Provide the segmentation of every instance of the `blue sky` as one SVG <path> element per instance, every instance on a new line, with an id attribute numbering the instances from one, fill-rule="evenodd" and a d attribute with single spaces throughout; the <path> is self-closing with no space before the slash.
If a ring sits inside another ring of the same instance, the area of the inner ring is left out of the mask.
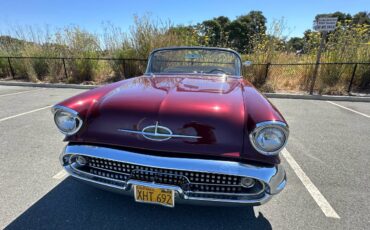
<path id="1" fill-rule="evenodd" d="M 164 20 L 168 19 L 175 24 L 181 24 L 185 25 L 198 23 L 204 20 L 223 15 L 233 19 L 240 15 L 245 14 L 252 10 L 258 10 L 262 11 L 269 23 L 275 19 L 281 19 L 283 16 L 287 27 L 286 33 L 289 37 L 296 36 L 301 36 L 305 30 L 311 28 L 313 19 L 316 14 L 340 11 L 353 14 L 362 11 L 370 11 L 370 0 L 308 0 L 304 1 L 298 0 L 210 0 L 206 1 L 198 0 L 183 0 L 179 1 L 161 0 L 136 0 L 124 1 L 102 0 L 98 1 L 94 0 L 87 1 L 77 0 L 30 0 L 26 1 L 16 0 L 0 0 L 0 33 L 4 34 L 11 30 L 12 26 L 16 25 L 49 26 L 58 28 L 68 25 L 78 25 L 90 31 L 99 33 L 102 27 L 102 23 L 109 21 L 127 30 L 133 22 L 133 15 L 144 15 L 149 12 L 153 17 L 157 17 Z"/>

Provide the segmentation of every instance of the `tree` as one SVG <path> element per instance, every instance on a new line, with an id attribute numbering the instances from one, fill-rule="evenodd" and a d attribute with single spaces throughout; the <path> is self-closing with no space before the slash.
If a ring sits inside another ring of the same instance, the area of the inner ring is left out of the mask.
<path id="1" fill-rule="evenodd" d="M 242 53 L 251 52 L 253 49 L 253 43 L 252 41 L 264 36 L 266 33 L 266 19 L 263 15 L 261 11 L 252 11 L 247 14 L 239 16 L 235 20 L 231 21 L 228 17 L 222 16 L 216 17 L 212 19 L 203 21 L 203 22 L 198 24 L 194 27 L 196 30 L 199 37 L 200 44 L 218 47 L 230 47 L 235 49 Z"/>
<path id="2" fill-rule="evenodd" d="M 196 28 L 193 26 L 187 26 L 179 25 L 175 27 L 170 27 L 166 33 L 167 37 L 168 36 L 172 35 L 176 41 L 173 45 L 177 45 L 175 44 L 178 43 L 182 45 L 199 45 L 199 37 L 197 33 Z"/>
<path id="3" fill-rule="evenodd" d="M 228 17 L 222 16 L 220 16 L 218 17 L 213 19 L 219 22 L 218 23 L 222 26 L 220 27 L 224 28 L 230 23 L 230 19 Z"/>
<path id="4" fill-rule="evenodd" d="M 365 24 L 370 25 L 370 13 L 366 12 L 360 12 L 356 14 L 353 17 L 353 23 L 356 24 Z"/>
<path id="5" fill-rule="evenodd" d="M 214 47 L 221 46 L 226 46 L 227 44 L 227 35 L 225 29 L 229 24 L 230 22 L 229 18 L 223 16 L 219 16 L 219 17 L 204 21 L 200 24 L 197 26 L 201 35 L 204 37 L 204 44 L 207 45 L 216 46 Z"/>
<path id="6" fill-rule="evenodd" d="M 297 37 L 293 37 L 287 42 L 287 46 L 288 50 L 294 51 L 298 51 L 303 49 L 304 45 L 304 39 L 302 38 Z"/>
<path id="7" fill-rule="evenodd" d="M 220 37 L 219 45 L 223 47 L 226 46 L 227 46 L 228 38 L 228 34 L 226 30 L 227 27 L 229 26 L 230 22 L 229 18 L 224 16 L 220 16 L 216 18 L 214 18 L 219 24 L 221 26 Z"/>
<path id="8" fill-rule="evenodd" d="M 315 16 L 316 21 L 319 17 L 336 17 L 338 18 L 338 22 L 345 22 L 347 20 L 352 20 L 352 16 L 350 14 L 346 14 L 342 12 L 336 11 L 338 12 L 323 14 L 319 14 Z"/>
<path id="9" fill-rule="evenodd" d="M 265 35 L 266 31 L 266 19 L 263 15 L 261 11 L 252 11 L 245 15 L 239 16 L 236 20 L 232 21 L 226 29 L 229 35 L 228 40 L 232 47 L 243 53 L 250 52 L 253 50 L 252 43 L 252 38 L 260 37 L 261 35 Z"/>
<path id="10" fill-rule="evenodd" d="M 202 22 L 201 27 L 201 29 L 204 35 L 207 39 L 206 40 L 207 45 L 216 46 L 218 46 L 220 42 L 221 34 L 221 26 L 217 20 L 211 19 L 213 20 L 207 20 Z"/>
<path id="11" fill-rule="evenodd" d="M 230 47 L 236 49 L 240 52 L 241 51 L 243 51 L 243 48 L 246 41 L 245 36 L 246 38 L 247 30 L 245 24 L 238 20 L 235 20 L 231 22 L 226 29 L 228 34 L 228 42 Z"/>

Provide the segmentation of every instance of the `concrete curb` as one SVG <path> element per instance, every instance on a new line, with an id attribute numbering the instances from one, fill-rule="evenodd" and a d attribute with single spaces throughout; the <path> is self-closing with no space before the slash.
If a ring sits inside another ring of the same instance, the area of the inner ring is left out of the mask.
<path id="1" fill-rule="evenodd" d="M 360 96 L 344 96 L 322 95 L 307 95 L 299 94 L 277 93 L 264 93 L 265 96 L 269 98 L 276 98 L 295 99 L 316 100 L 339 101 L 363 102 L 370 102 L 370 97 Z M 59 83 L 55 84 L 49 83 L 42 83 L 20 82 L 14 82 L 0 81 L 0 85 L 9 86 L 18 86 L 31 87 L 54 88 L 61 88 L 84 89 L 93 89 L 102 85 L 91 85 L 69 84 L 63 84 Z"/>
<path id="2" fill-rule="evenodd" d="M 309 95 L 295 94 L 291 94 L 271 93 L 264 93 L 265 96 L 269 98 L 276 98 L 295 99 L 315 100 L 335 101 L 341 101 L 360 102 L 370 102 L 370 97 L 360 96 L 344 96 L 324 95 Z"/>
<path id="3" fill-rule="evenodd" d="M 40 83 L 22 82 L 16 82 L 0 81 L 0 85 L 9 86 L 14 86 L 33 87 L 52 88 L 64 88 L 83 89 L 92 89 L 100 86 L 102 85 L 86 85 L 74 84 L 50 83 Z"/>

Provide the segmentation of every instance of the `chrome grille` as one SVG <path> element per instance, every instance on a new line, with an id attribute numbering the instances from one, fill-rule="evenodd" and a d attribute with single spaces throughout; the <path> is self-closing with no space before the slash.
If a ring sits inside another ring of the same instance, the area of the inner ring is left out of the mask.
<path id="1" fill-rule="evenodd" d="M 124 182 L 131 179 L 148 182 L 153 182 L 161 184 L 174 185 L 181 187 L 185 192 L 189 192 L 195 196 L 211 194 L 230 195 L 230 194 L 237 195 L 255 194 L 263 190 L 263 186 L 259 181 L 251 188 L 245 188 L 240 185 L 241 177 L 232 175 L 208 173 L 204 172 L 185 171 L 170 169 L 166 169 L 143 166 L 93 157 L 86 157 L 88 164 L 78 169 L 80 170 L 95 175 L 101 179 L 107 178 L 117 181 L 114 183 Z"/>

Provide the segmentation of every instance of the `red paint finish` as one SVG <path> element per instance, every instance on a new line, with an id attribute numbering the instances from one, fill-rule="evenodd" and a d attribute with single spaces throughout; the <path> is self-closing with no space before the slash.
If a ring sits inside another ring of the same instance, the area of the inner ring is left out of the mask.
<path id="1" fill-rule="evenodd" d="M 254 128 L 256 123 L 271 120 L 284 121 L 279 112 L 249 83 L 243 80 L 231 77 L 225 78 L 214 76 L 174 75 L 169 76 L 161 75 L 159 76 L 144 76 L 122 81 L 83 93 L 59 104 L 77 110 L 84 121 L 83 127 L 77 134 L 65 140 L 75 142 L 84 142 L 158 151 L 167 156 L 174 156 L 178 153 L 197 155 L 229 157 L 231 159 L 241 159 L 274 164 L 279 163 L 279 157 L 265 157 L 254 150 L 249 141 L 248 133 Z M 118 131 L 118 129 L 127 129 L 141 131 L 145 126 L 153 125 L 158 121 L 160 125 L 170 128 L 174 134 L 201 136 L 201 139 L 179 138 L 172 138 L 166 141 L 160 142 L 148 140 L 137 134 L 131 134 Z"/>

